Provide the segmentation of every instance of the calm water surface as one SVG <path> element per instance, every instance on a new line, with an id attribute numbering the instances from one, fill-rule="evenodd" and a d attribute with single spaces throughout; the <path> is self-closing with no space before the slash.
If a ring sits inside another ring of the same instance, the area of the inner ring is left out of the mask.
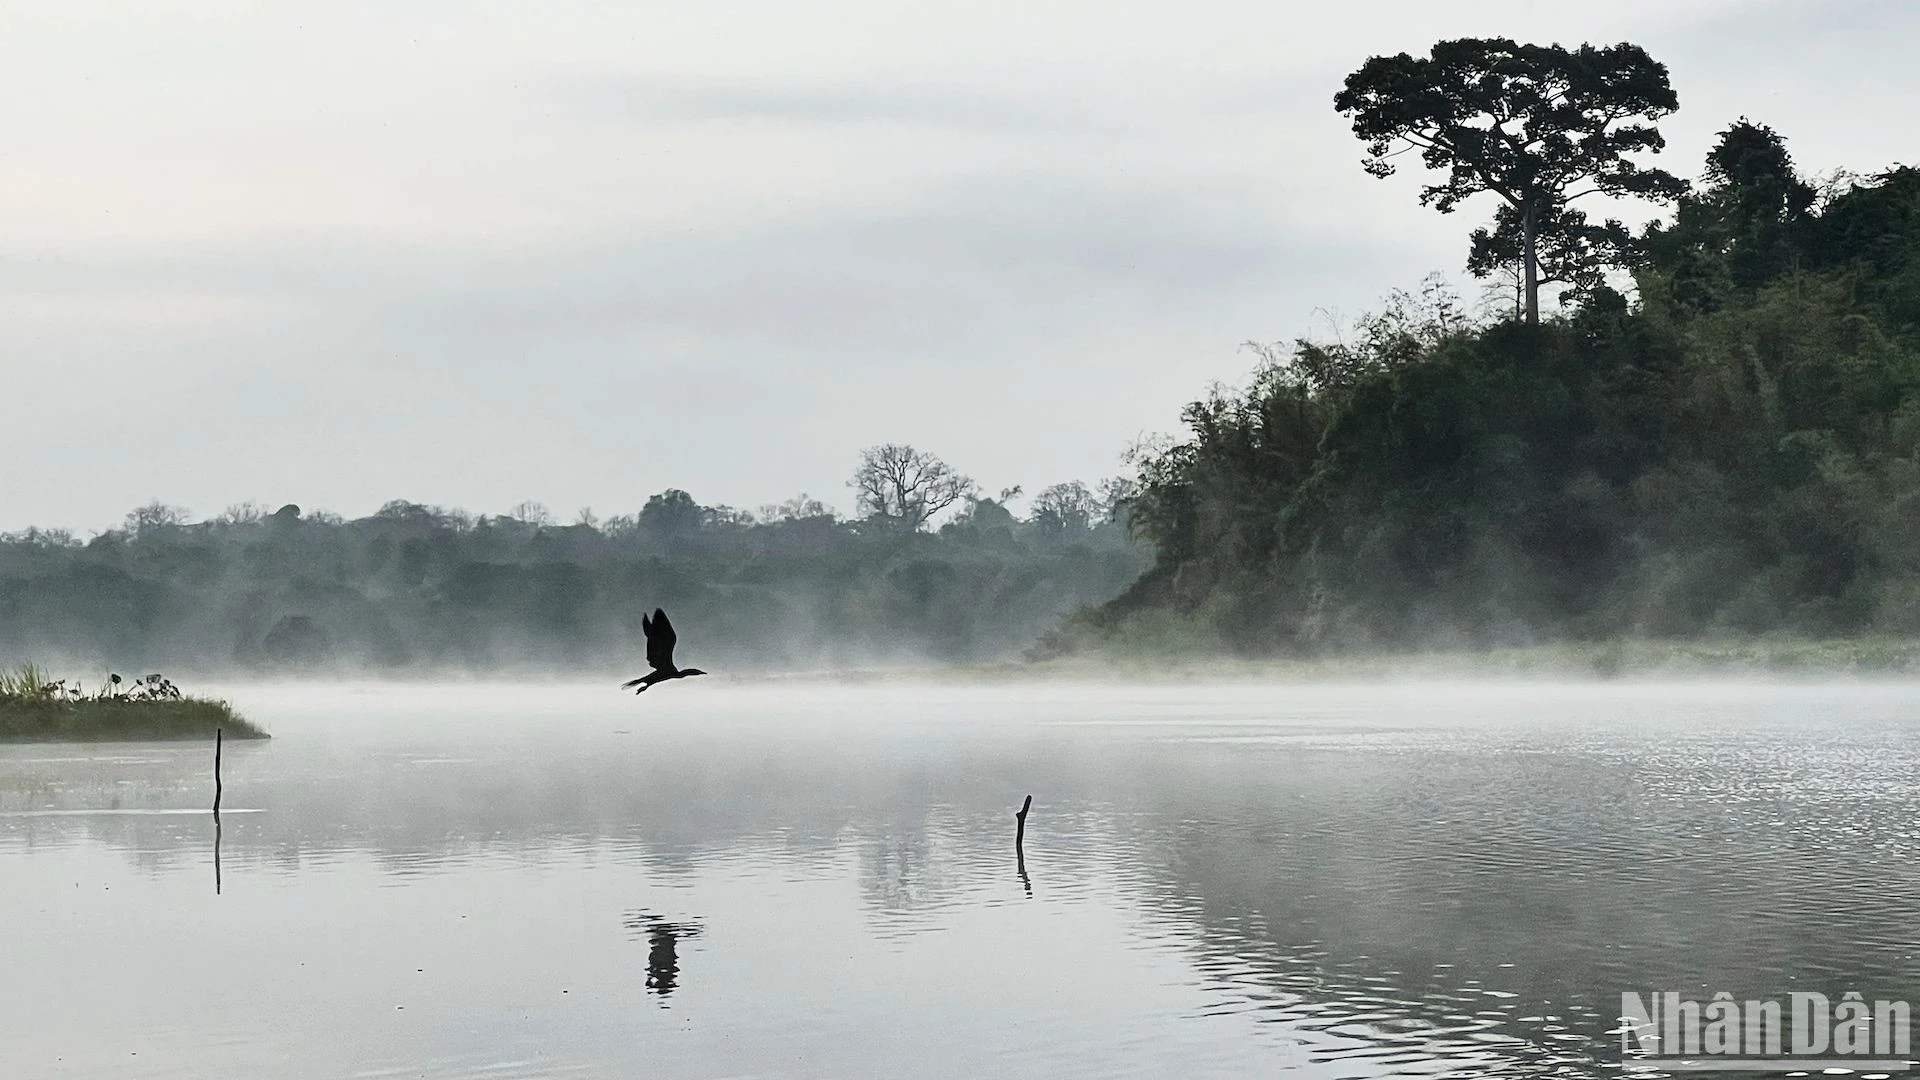
<path id="1" fill-rule="evenodd" d="M 1920 687 L 1846 687 L 782 688 L 669 685 L 640 698 L 589 689 L 235 688 L 233 698 L 277 735 L 271 744 L 229 745 L 217 867 L 208 746 L 0 746 L 0 1077 L 1147 1077 L 1620 1076 L 1615 1022 L 1621 991 L 1778 996 L 1799 988 L 1920 1000 Z M 1032 793 L 1023 878 L 1014 859 L 1012 810 Z"/>

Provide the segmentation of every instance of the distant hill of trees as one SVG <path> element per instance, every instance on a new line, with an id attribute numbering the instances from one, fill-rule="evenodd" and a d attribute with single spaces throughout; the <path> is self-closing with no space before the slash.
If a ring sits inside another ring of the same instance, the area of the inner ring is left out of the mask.
<path id="1" fill-rule="evenodd" d="M 1562 204 L 1533 206 L 1523 244 L 1499 234 L 1516 220 L 1510 203 L 1475 239 L 1476 268 L 1516 287 L 1507 314 L 1474 318 L 1442 288 L 1397 297 L 1346 340 L 1270 347 L 1246 390 L 1217 392 L 1185 409 L 1186 436 L 1143 456 L 1133 524 L 1158 553 L 1153 568 L 1122 595 L 1051 642 L 1056 652 L 1097 642 L 1186 640 L 1192 647 L 1258 653 L 1505 645 L 1637 637 L 1920 635 L 1920 168 L 1810 182 L 1799 174 L 1776 132 L 1744 120 L 1724 130 L 1698 183 L 1677 199 L 1672 219 L 1629 236 L 1616 223 L 1590 228 Z M 1534 323 L 1529 284 L 1556 279 L 1568 284 L 1559 316 Z M 1385 84 L 1400 88 L 1431 73 L 1398 64 Z"/>
<path id="2" fill-rule="evenodd" d="M 61 531 L 32 530 L 0 537 L 0 654 L 93 668 L 276 671 L 368 669 L 387 673 L 644 667 L 640 616 L 658 605 L 669 609 L 682 636 L 679 660 L 716 670 L 785 669 L 928 661 L 981 661 L 1016 657 L 1067 612 L 1113 597 L 1151 558 L 1114 519 L 1126 486 L 1107 484 L 1104 498 L 1078 483 L 1056 485 L 1037 494 L 1025 519 L 974 490 L 972 483 L 930 456 L 896 445 L 862 455 L 863 476 L 879 462 L 894 471 L 861 496 L 865 517 L 845 520 L 806 496 L 755 513 L 700 504 L 683 490 L 663 491 L 634 514 L 560 524 L 534 503 L 491 517 L 396 500 L 364 519 L 243 505 L 202 523 L 158 502 L 132 512 L 124 526 L 83 541 Z M 937 532 L 927 529 L 930 500 L 958 508 Z"/>

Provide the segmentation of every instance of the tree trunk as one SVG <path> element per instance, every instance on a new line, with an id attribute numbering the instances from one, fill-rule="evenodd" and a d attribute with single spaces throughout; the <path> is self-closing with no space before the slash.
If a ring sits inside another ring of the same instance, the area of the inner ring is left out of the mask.
<path id="1" fill-rule="evenodd" d="M 1539 321 L 1538 282 L 1538 257 L 1535 232 L 1534 209 L 1530 204 L 1522 214 L 1525 314 L 1528 326 L 1537 326 Z"/>

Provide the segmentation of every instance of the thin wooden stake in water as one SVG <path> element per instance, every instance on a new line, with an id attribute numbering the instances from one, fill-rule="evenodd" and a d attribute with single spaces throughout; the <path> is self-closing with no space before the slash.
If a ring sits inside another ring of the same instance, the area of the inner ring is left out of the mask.
<path id="1" fill-rule="evenodd" d="M 1026 816 L 1031 807 L 1032 795 L 1027 795 L 1020 810 L 1015 815 L 1017 824 L 1016 833 L 1016 855 L 1018 875 L 1028 896 L 1032 896 L 1032 887 L 1024 863 L 1024 831 Z"/>
<path id="2" fill-rule="evenodd" d="M 221 728 L 216 727 L 216 750 L 214 767 L 215 781 L 215 793 L 212 810 L 215 827 L 214 850 L 214 865 L 217 896 L 222 892 L 221 869 L 221 830 L 220 807 L 223 790 L 221 771 L 223 732 Z"/>

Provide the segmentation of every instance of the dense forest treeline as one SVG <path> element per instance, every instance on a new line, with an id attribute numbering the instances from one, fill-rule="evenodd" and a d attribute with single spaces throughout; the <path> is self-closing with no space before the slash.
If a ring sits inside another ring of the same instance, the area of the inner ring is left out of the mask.
<path id="1" fill-rule="evenodd" d="M 862 518 L 844 519 L 806 496 L 756 513 L 700 505 L 683 490 L 663 491 L 635 514 L 558 524 L 537 504 L 486 517 L 399 500 L 358 521 L 287 505 L 271 513 L 245 504 L 203 523 L 159 502 L 132 512 L 125 526 L 82 541 L 64 532 L 33 529 L 0 537 L 0 654 L 33 657 L 86 674 L 113 666 L 257 671 L 340 670 L 472 672 L 636 666 L 644 655 L 641 613 L 665 605 L 682 629 L 681 661 L 730 670 L 1009 658 L 1074 609 L 1110 598 L 1139 573 L 1149 556 L 1114 519 L 1125 486 L 1054 485 L 1037 495 L 1024 519 L 974 490 L 972 483 L 929 455 L 894 445 L 863 456 Z M 944 505 L 957 508 L 937 531 L 927 520 Z"/>
<path id="2" fill-rule="evenodd" d="M 1636 637 L 1838 636 L 1920 633 L 1920 168 L 1807 182 L 1771 129 L 1743 120 L 1722 131 L 1699 182 L 1678 198 L 1672 217 L 1631 236 L 1618 226 L 1538 235 L 1539 263 L 1568 285 L 1561 314 L 1530 324 L 1523 294 L 1505 317 L 1472 318 L 1443 287 L 1398 297 L 1345 340 L 1267 348 L 1251 385 L 1217 392 L 1185 409 L 1186 437 L 1142 455 L 1132 523 L 1157 549 L 1155 566 L 1111 605 L 1077 619 L 1051 648 L 1128 640 L 1256 653 L 1510 645 Z M 1474 236 L 1476 269 L 1519 283 L 1519 247 L 1482 231 Z"/>
<path id="3" fill-rule="evenodd" d="M 684 632 L 683 662 L 734 668 L 1045 656 L 1117 646 L 1265 655 L 1653 639 L 1920 635 L 1920 168 L 1804 178 L 1777 132 L 1743 118 L 1722 130 L 1696 183 L 1646 164 L 1665 147 L 1656 124 L 1679 107 L 1665 68 L 1634 45 L 1568 48 L 1464 38 L 1363 64 L 1333 100 L 1365 147 L 1365 171 L 1388 180 L 1408 161 L 1426 167 L 1420 202 L 1447 213 L 1476 198 L 1493 205 L 1492 221 L 1472 232 L 1466 269 L 1505 288 L 1497 314 L 1472 313 L 1440 282 L 1396 296 L 1342 339 L 1256 347 L 1262 363 L 1244 390 L 1219 389 L 1184 410 L 1186 434 L 1133 452 L 1134 477 L 1043 490 L 1023 520 L 937 458 L 898 444 L 865 450 L 853 481 L 858 515 L 844 520 L 808 498 L 749 514 L 664 491 L 634 515 L 559 525 L 536 506 L 486 518 L 400 501 L 363 520 L 244 509 L 195 525 L 158 503 L 91 541 L 33 530 L 0 539 L 0 652 L 85 662 L 266 667 L 360 665 L 389 669 L 603 666 L 641 654 L 640 613 L 665 605 Z M 1626 197 L 1670 209 L 1644 229 L 1589 217 L 1590 200 Z"/>

